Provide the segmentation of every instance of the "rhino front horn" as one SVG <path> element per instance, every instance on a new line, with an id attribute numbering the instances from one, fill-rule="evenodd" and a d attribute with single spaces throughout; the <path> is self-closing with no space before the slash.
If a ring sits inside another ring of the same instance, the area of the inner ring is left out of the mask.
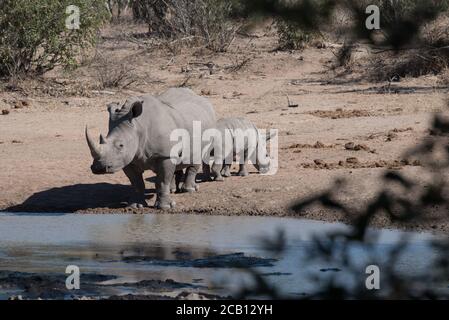
<path id="1" fill-rule="evenodd" d="M 97 145 L 89 133 L 88 130 L 87 126 L 86 125 L 85 131 L 86 139 L 93 158 L 95 159 L 99 159 L 101 156 L 101 149 L 99 145 Z"/>

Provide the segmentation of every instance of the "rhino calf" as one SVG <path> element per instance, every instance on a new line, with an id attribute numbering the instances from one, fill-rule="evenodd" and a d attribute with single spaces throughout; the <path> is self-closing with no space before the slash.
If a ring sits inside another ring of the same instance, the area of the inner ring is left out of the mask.
<path id="1" fill-rule="evenodd" d="M 192 162 L 195 157 L 178 154 L 175 159 L 171 152 L 177 142 L 169 140 L 171 133 L 177 129 L 186 130 L 193 138 L 193 126 L 195 121 L 201 122 L 201 131 L 206 130 L 215 126 L 216 122 L 214 109 L 208 100 L 197 95 L 188 88 L 172 88 L 158 96 L 149 95 L 128 99 L 122 108 L 118 108 L 118 104 L 110 105 L 109 131 L 107 136 L 100 135 L 99 143 L 95 142 L 86 128 L 86 140 L 94 160 L 91 169 L 94 174 L 110 174 L 123 170 L 137 192 L 129 202 L 135 206 L 146 206 L 144 195 L 145 187 L 142 173 L 146 170 L 151 170 L 156 173 L 156 189 L 157 195 L 155 207 L 162 209 L 172 208 L 175 204 L 170 197 L 176 178 L 181 170 L 186 169 L 184 189 L 188 191 L 196 190 L 195 177 L 201 165 Z M 110 115 L 114 110 L 114 116 Z"/>
<path id="2" fill-rule="evenodd" d="M 221 133 L 222 143 L 214 146 L 212 153 L 214 157 L 211 173 L 214 177 L 215 181 L 223 181 L 225 177 L 231 176 L 230 169 L 233 161 L 236 161 L 236 156 L 241 155 L 239 162 L 239 167 L 238 176 L 246 176 L 249 174 L 246 166 L 250 158 L 255 168 L 261 173 L 267 173 L 270 168 L 270 163 L 266 148 L 266 143 L 261 144 L 258 128 L 250 121 L 244 118 L 224 118 L 217 121 L 216 129 Z M 250 143 L 250 137 L 254 137 L 253 144 Z M 268 141 L 271 137 L 267 135 L 266 140 Z"/>

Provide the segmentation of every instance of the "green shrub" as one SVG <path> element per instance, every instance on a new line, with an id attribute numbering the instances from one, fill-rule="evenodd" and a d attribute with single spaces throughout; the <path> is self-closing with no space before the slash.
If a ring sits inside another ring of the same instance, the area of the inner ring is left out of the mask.
<path id="1" fill-rule="evenodd" d="M 31 73 L 41 74 L 52 69 L 57 65 L 70 66 L 76 65 L 76 57 L 80 49 L 93 45 L 96 39 L 98 29 L 107 16 L 107 11 L 104 1 L 98 0 L 2 0 L 0 4 L 0 76 L 10 77 L 15 75 Z M 70 5 L 76 5 L 80 10 L 80 28 L 71 30 L 66 28 L 66 20 L 69 16 L 66 12 L 66 8 Z"/>

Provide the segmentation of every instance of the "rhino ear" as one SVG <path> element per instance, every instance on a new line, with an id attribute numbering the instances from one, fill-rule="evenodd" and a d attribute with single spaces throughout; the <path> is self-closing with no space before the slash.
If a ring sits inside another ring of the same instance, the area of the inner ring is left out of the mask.
<path id="1" fill-rule="evenodd" d="M 107 105 L 107 109 L 110 114 L 114 113 L 117 108 L 118 108 L 119 104 L 120 103 L 114 102 L 112 103 L 111 103 Z"/>
<path id="2" fill-rule="evenodd" d="M 132 118 L 136 118 L 140 116 L 142 114 L 143 110 L 143 102 L 144 101 L 140 100 L 132 104 L 131 110 Z"/>

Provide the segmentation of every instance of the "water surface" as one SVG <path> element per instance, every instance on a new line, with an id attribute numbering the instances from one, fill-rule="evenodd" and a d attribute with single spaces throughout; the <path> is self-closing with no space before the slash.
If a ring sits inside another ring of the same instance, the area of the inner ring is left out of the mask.
<path id="1" fill-rule="evenodd" d="M 324 261 L 309 261 L 308 256 L 314 237 L 324 237 L 327 233 L 346 230 L 346 225 L 288 218 L 231 216 L 169 215 L 88 215 L 66 214 L 22 214 L 0 213 L 0 270 L 18 271 L 22 272 L 63 274 L 67 265 L 76 265 L 80 267 L 82 284 L 84 274 L 93 273 L 118 276 L 102 284 L 113 284 L 146 280 L 163 280 L 172 279 L 177 282 L 193 284 L 191 291 L 201 291 L 224 295 L 234 294 L 242 285 L 250 280 L 246 273 L 233 267 L 234 261 L 254 268 L 283 292 L 292 296 L 312 293 L 317 288 L 312 276 L 323 278 L 334 276 L 347 283 L 354 280 L 347 275 L 347 271 Z M 371 230 L 374 252 L 380 260 L 402 239 L 407 236 L 408 245 L 398 264 L 398 268 L 403 272 L 411 274 L 425 271 L 431 261 L 437 254 L 430 244 L 434 237 L 425 233 L 407 233 L 394 230 Z M 282 257 L 262 249 L 263 239 L 275 237 L 280 229 L 284 231 L 287 245 L 286 253 Z M 351 251 L 351 256 L 360 270 L 361 279 L 366 267 L 372 258 L 365 249 L 354 246 Z M 0 297 L 5 298 L 10 293 L 0 287 Z M 163 294 L 177 295 L 184 288 Z M 140 293 L 149 293 L 140 287 Z"/>

